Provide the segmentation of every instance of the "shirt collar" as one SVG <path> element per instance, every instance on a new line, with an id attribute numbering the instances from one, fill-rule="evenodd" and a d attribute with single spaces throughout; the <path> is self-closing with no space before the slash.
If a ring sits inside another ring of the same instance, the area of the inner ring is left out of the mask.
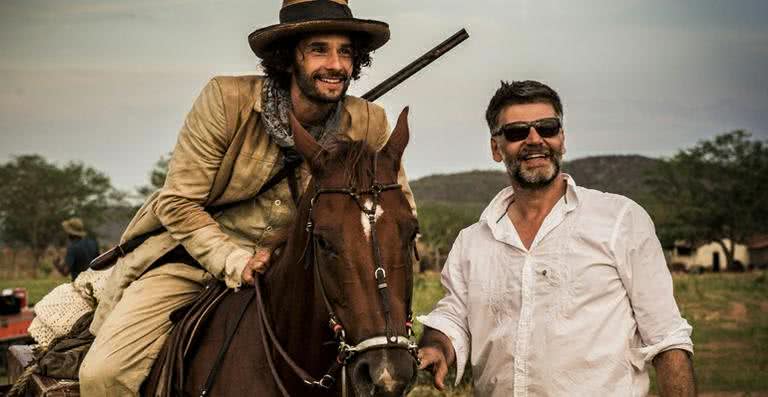
<path id="1" fill-rule="evenodd" d="M 498 226 L 498 222 L 506 213 L 509 205 L 514 194 L 514 189 L 511 185 L 500 191 L 491 201 L 481 215 L 479 221 L 487 224 L 496 238 L 498 239 L 502 236 L 496 236 L 502 232 Z M 579 203 L 579 195 L 576 183 L 572 176 L 564 173 L 561 175 L 566 181 L 566 192 L 564 197 L 565 203 L 565 213 L 570 212 L 577 208 Z"/>

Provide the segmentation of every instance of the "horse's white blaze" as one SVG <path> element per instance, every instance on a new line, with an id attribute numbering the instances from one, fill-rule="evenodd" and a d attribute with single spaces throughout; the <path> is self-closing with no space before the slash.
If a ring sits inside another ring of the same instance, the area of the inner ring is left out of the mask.
<path id="1" fill-rule="evenodd" d="M 392 376 L 389 372 L 387 368 L 385 367 L 380 376 L 378 380 L 378 384 L 384 387 L 385 390 L 390 392 L 394 390 L 398 383 Z"/>
<path id="2" fill-rule="evenodd" d="M 368 219 L 367 214 L 361 212 L 361 224 L 366 237 L 370 242 L 371 236 L 371 225 Z M 377 205 L 376 211 L 374 217 L 377 221 L 383 213 L 382 207 Z M 373 204 L 370 199 L 366 199 L 364 203 L 364 207 L 369 210 Z"/>

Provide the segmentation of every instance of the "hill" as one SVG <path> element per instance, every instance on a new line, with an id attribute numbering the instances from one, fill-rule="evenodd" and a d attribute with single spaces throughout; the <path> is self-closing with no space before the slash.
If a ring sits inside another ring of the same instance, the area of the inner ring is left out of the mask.
<path id="1" fill-rule="evenodd" d="M 637 155 L 612 155 L 583 158 L 563 163 L 563 171 L 571 175 L 579 185 L 607 192 L 622 194 L 642 203 L 650 192 L 646 182 L 648 174 L 652 172 L 660 160 Z M 470 171 L 460 173 L 431 175 L 411 181 L 410 184 L 418 203 L 427 202 L 435 202 L 459 204 L 469 204 L 488 203 L 501 189 L 509 184 L 505 171 Z"/>
<path id="2" fill-rule="evenodd" d="M 503 188 L 510 185 L 505 171 L 470 171 L 461 173 L 432 175 L 411 181 L 410 184 L 418 205 L 422 250 L 424 254 L 420 263 L 423 269 L 433 268 L 438 269 L 460 230 L 477 221 L 482 211 L 491 199 Z M 660 160 L 634 155 L 593 156 L 563 163 L 563 171 L 571 175 L 579 185 L 607 192 L 622 194 L 636 201 L 645 207 L 657 222 L 664 212 L 653 199 L 651 187 L 647 182 Z"/>
<path id="3" fill-rule="evenodd" d="M 621 194 L 641 202 L 650 194 L 650 189 L 647 183 L 648 179 L 662 160 L 636 155 L 612 155 L 610 156 L 601 156 L 589 157 L 566 162 L 563 167 L 565 172 L 569 173 L 579 185 L 606 192 Z"/>

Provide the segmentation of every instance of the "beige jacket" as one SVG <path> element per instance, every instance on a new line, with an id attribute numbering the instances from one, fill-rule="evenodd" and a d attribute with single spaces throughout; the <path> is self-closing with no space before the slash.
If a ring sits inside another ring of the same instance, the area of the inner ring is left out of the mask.
<path id="1" fill-rule="evenodd" d="M 116 263 L 90 329 L 95 334 L 116 303 L 121 299 L 123 290 L 143 273 L 151 264 L 180 243 L 208 271 L 231 287 L 240 287 L 242 270 L 256 249 L 290 225 L 296 211 L 286 180 L 254 199 L 249 200 L 281 167 L 281 151 L 266 133 L 260 117 L 262 76 L 241 76 L 237 77 L 216 77 L 209 82 L 195 102 L 182 127 L 170 163 L 164 187 L 150 196 L 129 224 L 121 239 L 125 241 L 163 226 L 168 230 L 151 238 Z M 389 127 L 384 110 L 379 106 L 355 97 L 346 97 L 341 118 L 341 132 L 356 140 L 366 140 L 376 149 L 382 148 L 389 136 Z M 207 212 L 203 208 L 244 201 L 240 204 L 215 215 Z M 413 198 L 402 170 L 399 180 L 411 205 L 415 208 Z M 310 177 L 305 165 L 299 172 L 301 189 L 305 188 Z"/>

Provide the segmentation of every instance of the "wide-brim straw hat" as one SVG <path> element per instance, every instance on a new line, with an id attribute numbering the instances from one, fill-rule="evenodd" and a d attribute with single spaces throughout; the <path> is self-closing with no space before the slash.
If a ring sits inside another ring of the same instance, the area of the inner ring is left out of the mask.
<path id="1" fill-rule="evenodd" d="M 83 223 L 80 218 L 72 218 L 66 220 L 62 222 L 62 226 L 66 234 L 83 237 L 87 234 Z"/>
<path id="2" fill-rule="evenodd" d="M 346 0 L 284 0 L 281 8 L 279 17 L 280 23 L 256 30 L 249 35 L 249 43 L 252 50 L 258 57 L 263 58 L 271 45 L 285 38 L 307 33 L 340 32 L 347 32 L 363 34 L 367 40 L 366 47 L 371 51 L 379 48 L 390 39 L 389 24 L 379 21 L 354 18 Z"/>

